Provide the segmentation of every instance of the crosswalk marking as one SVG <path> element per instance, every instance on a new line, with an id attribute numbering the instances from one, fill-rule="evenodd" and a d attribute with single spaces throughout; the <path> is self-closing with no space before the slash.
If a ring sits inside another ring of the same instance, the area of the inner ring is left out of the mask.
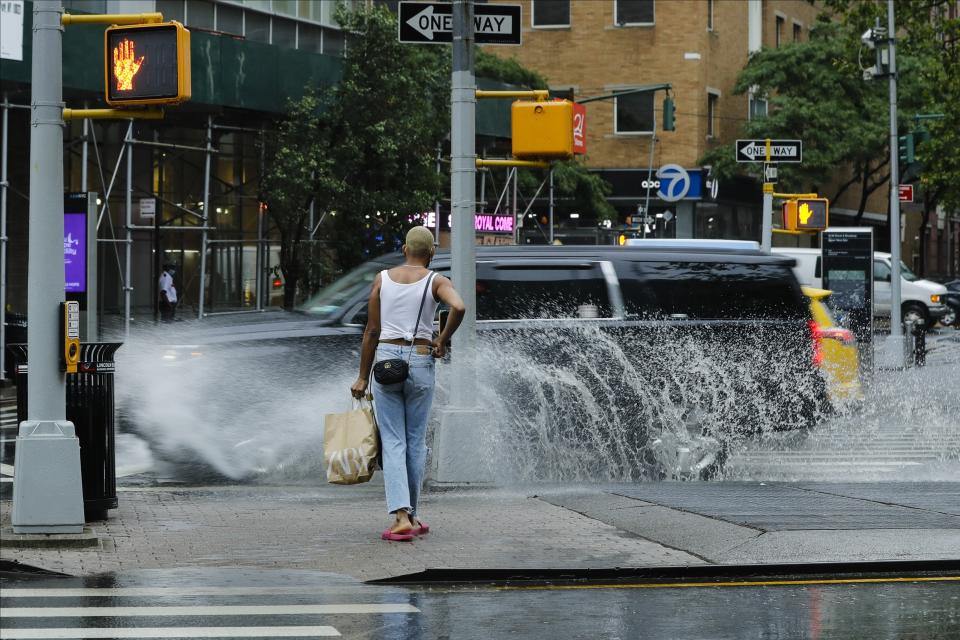
<path id="1" fill-rule="evenodd" d="M 112 607 L 108 606 L 88 607 L 25 607 L 0 609 L 0 619 L 13 618 L 91 617 L 147 617 L 180 616 L 247 615 L 293 615 L 324 614 L 419 613 L 419 609 L 409 604 L 328 604 L 324 605 L 221 605 L 199 606 L 130 606 Z"/>
<path id="2" fill-rule="evenodd" d="M 264 627 L 172 627 L 116 628 L 45 628 L 23 629 L 4 629 L 2 636 L 4 640 L 42 640 L 132 638 L 229 638 L 300 637 L 338 637 L 342 635 L 332 626 L 288 626 Z"/>
<path id="3" fill-rule="evenodd" d="M 151 597 L 174 596 L 200 596 L 204 595 L 223 596 L 302 594 L 311 594 L 317 591 L 317 586 L 284 586 L 236 587 L 191 586 L 187 585 L 182 587 L 125 587 L 101 588 L 2 588 L 2 598 L 30 598 L 34 597 L 51 598 L 96 597 Z"/>

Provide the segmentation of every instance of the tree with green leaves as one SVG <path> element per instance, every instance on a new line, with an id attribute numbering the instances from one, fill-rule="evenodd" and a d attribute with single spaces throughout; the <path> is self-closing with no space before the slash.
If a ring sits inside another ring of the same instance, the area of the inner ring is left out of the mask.
<path id="1" fill-rule="evenodd" d="M 287 114 L 278 124 L 276 132 L 263 140 L 264 169 L 261 176 L 259 200 L 266 208 L 266 212 L 280 236 L 280 268 L 285 282 L 283 306 L 289 310 L 295 305 L 299 284 L 314 270 L 319 260 L 316 247 L 309 240 L 308 219 L 311 202 L 328 203 L 342 190 L 340 179 L 334 172 L 334 159 L 330 153 L 329 132 L 323 113 L 323 100 L 315 94 L 309 93 L 301 99 L 290 103 Z"/>

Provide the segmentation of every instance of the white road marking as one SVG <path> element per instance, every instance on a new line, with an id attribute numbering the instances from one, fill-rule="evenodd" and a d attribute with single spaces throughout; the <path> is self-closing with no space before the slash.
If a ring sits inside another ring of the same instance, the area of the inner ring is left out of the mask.
<path id="1" fill-rule="evenodd" d="M 300 594 L 316 593 L 320 586 L 305 585 L 301 586 L 230 587 L 200 586 L 166 587 L 130 587 L 96 588 L 3 588 L 0 592 L 0 597 L 7 598 L 40 597 L 48 598 L 65 597 L 124 597 L 197 596 L 221 596 Z"/>
<path id="2" fill-rule="evenodd" d="M 419 609 L 408 604 L 328 604 L 324 605 L 230 605 L 153 607 L 143 606 L 113 607 L 29 607 L 0 609 L 0 619 L 15 618 L 90 617 L 150 617 L 183 616 L 248 615 L 303 615 L 318 614 L 419 613 Z"/>
<path id="3" fill-rule="evenodd" d="M 138 638 L 208 638 L 319 637 L 337 637 L 342 636 L 333 626 L 264 626 L 260 627 L 163 627 L 141 628 L 55 628 L 3 629 L 3 640 L 24 640 L 41 639 L 52 640 L 75 639 Z"/>

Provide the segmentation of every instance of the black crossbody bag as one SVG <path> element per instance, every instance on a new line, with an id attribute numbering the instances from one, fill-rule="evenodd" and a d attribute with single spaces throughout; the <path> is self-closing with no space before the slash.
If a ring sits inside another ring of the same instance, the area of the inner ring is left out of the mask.
<path id="1" fill-rule="evenodd" d="M 381 385 L 389 385 L 404 382 L 409 374 L 409 361 L 414 349 L 413 341 L 407 359 L 398 358 L 379 361 L 374 365 L 373 372 L 374 379 Z M 412 335 L 415 342 L 418 327 L 427 293 L 431 288 L 432 281 L 435 275 L 432 271 L 427 280 L 415 319 L 415 324 Z"/>

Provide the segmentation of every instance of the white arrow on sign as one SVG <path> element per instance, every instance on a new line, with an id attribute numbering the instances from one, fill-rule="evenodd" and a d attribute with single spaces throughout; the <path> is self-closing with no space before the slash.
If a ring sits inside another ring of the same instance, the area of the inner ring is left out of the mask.
<path id="1" fill-rule="evenodd" d="M 452 31 L 452 14 L 434 14 L 434 5 L 430 5 L 408 20 L 407 24 L 427 39 L 432 41 L 437 33 L 447 33 Z M 474 30 L 476 34 L 510 35 L 513 31 L 512 24 L 512 15 L 474 15 Z"/>
<path id="2" fill-rule="evenodd" d="M 429 40 L 433 40 L 435 33 L 452 31 L 452 15 L 436 14 L 433 13 L 433 5 L 429 5 L 423 10 L 408 20 L 407 24 Z"/>

